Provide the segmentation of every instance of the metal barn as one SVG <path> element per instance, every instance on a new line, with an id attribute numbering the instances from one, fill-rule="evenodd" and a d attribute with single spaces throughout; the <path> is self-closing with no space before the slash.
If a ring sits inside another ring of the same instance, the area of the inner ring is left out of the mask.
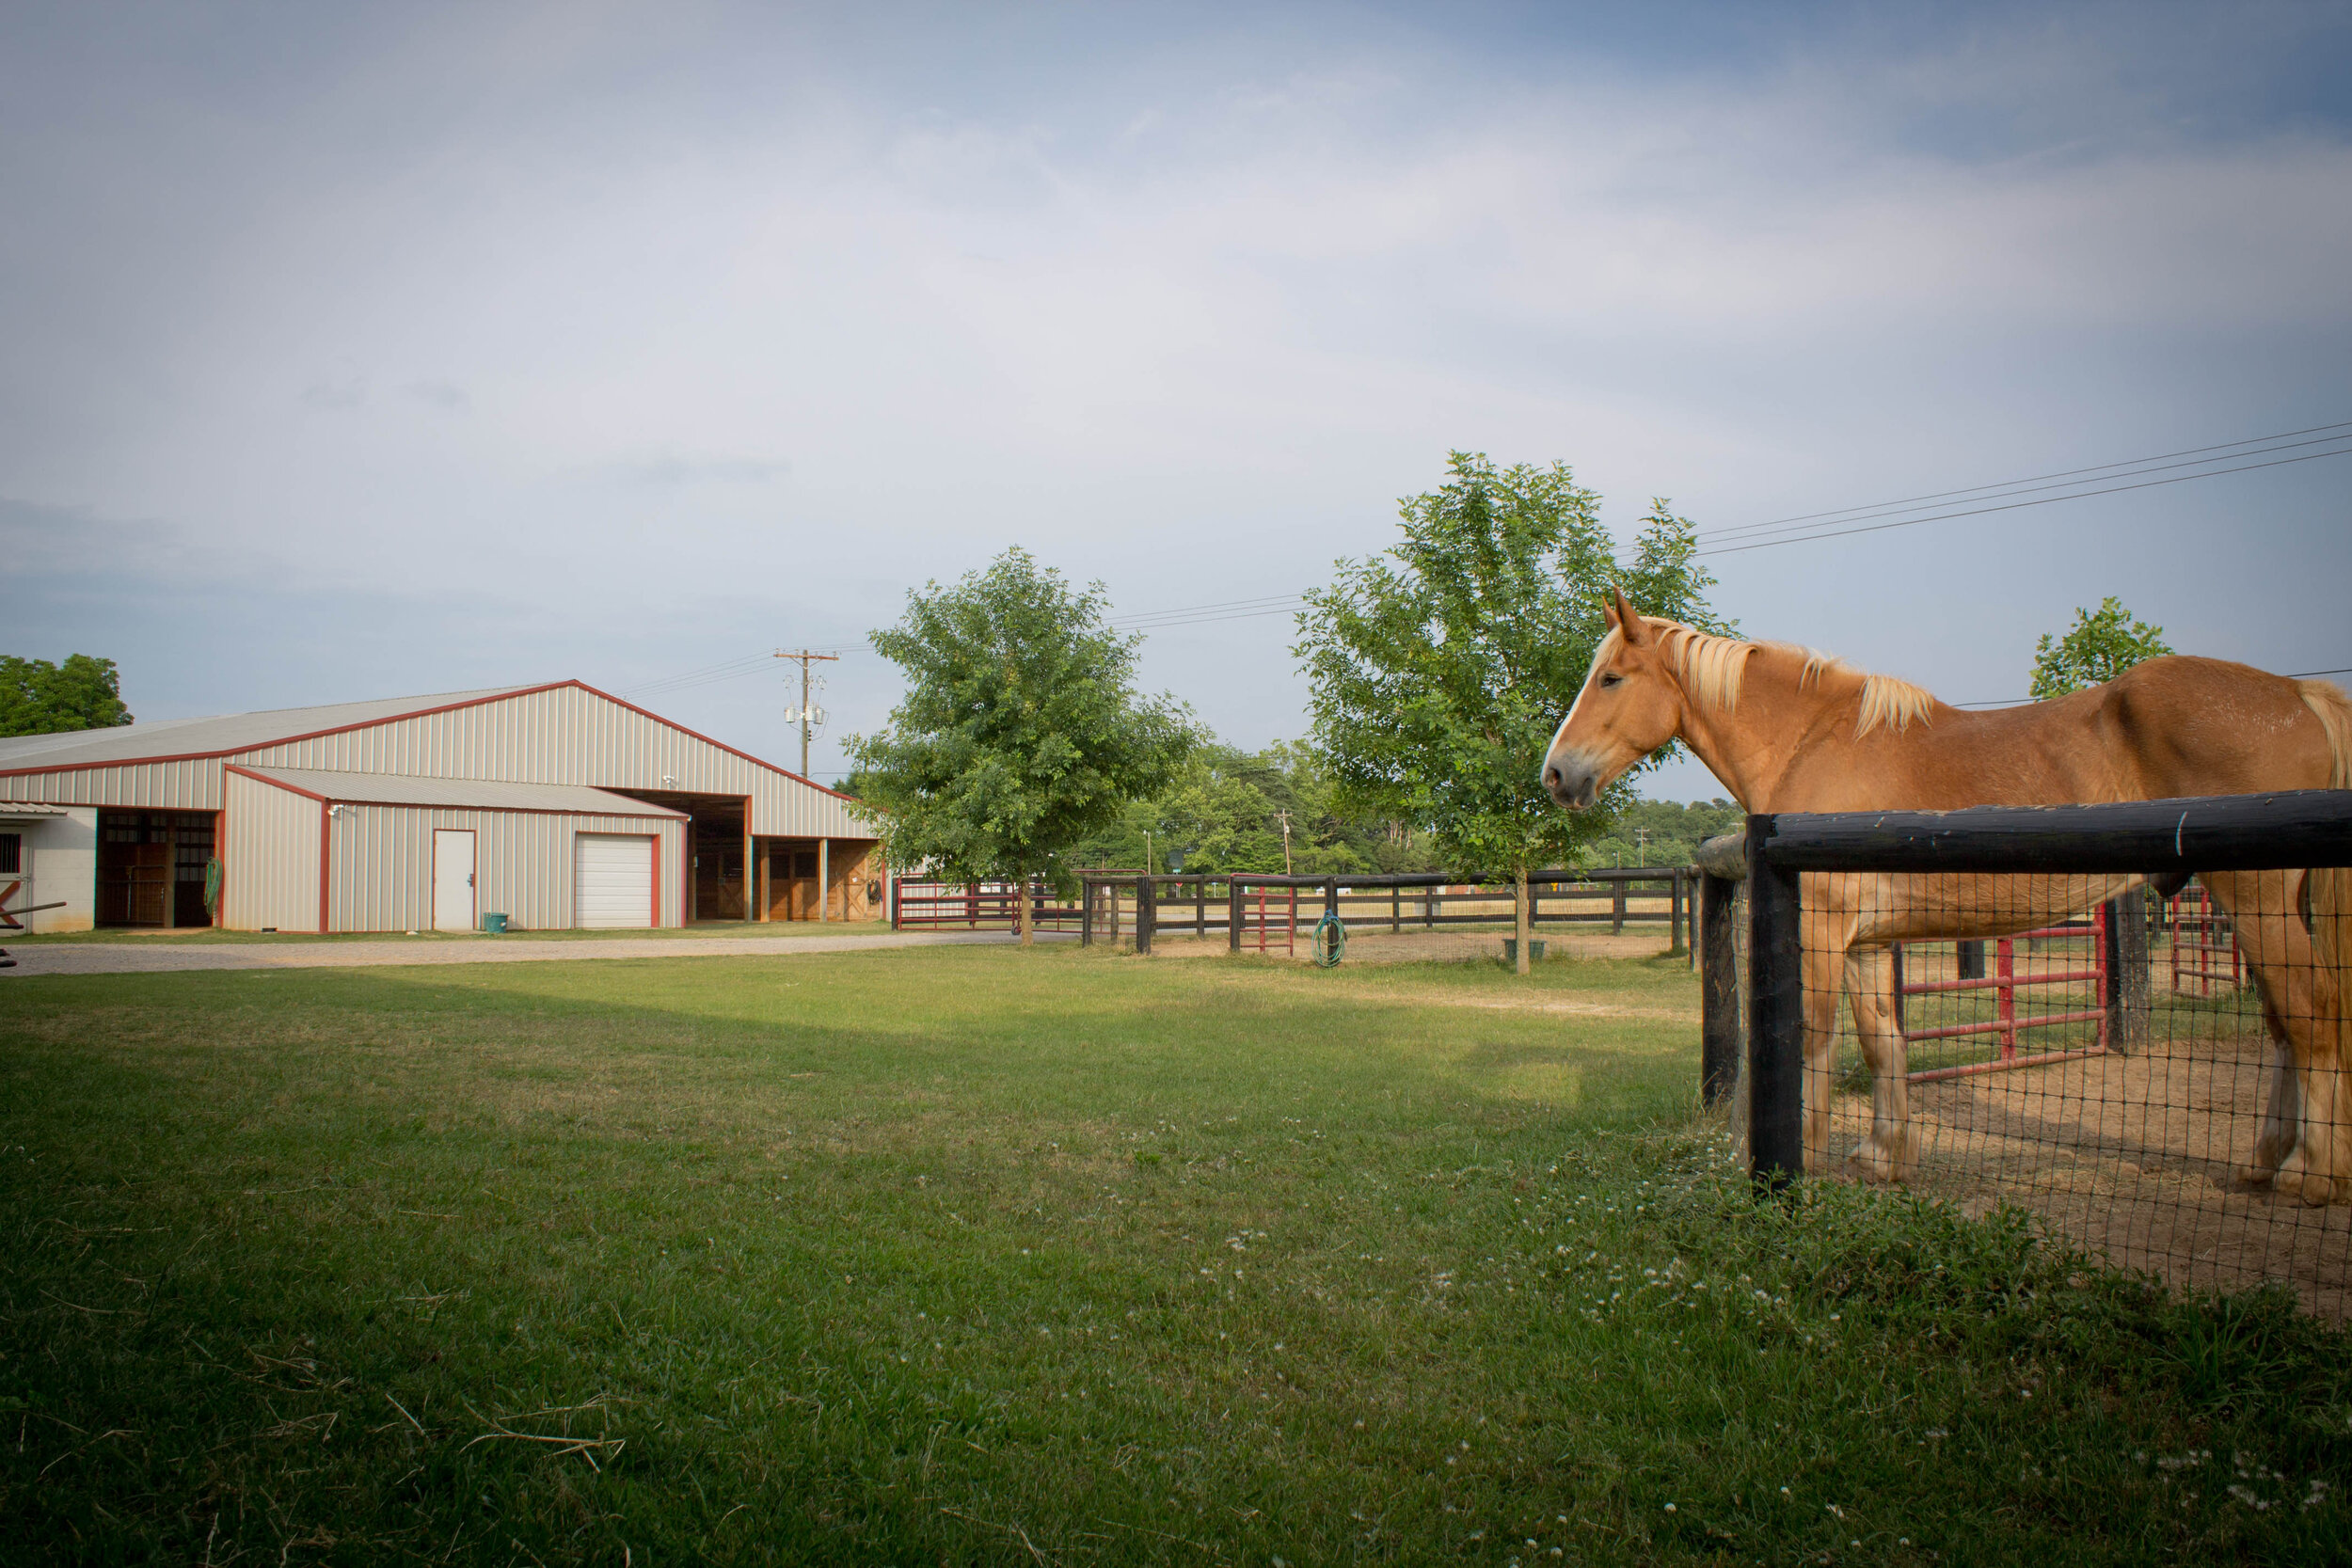
<path id="1" fill-rule="evenodd" d="M 338 932 L 477 929 L 494 913 L 516 928 L 679 927 L 694 921 L 866 920 L 881 912 L 882 873 L 872 829 L 850 814 L 850 799 L 578 682 L 567 682 L 0 739 L 0 911 L 56 905 L 22 919 L 38 932 L 110 927 Z"/>

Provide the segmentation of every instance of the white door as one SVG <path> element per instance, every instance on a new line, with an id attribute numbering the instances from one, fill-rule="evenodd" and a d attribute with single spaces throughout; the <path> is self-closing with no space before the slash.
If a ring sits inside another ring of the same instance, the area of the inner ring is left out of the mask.
<path id="1" fill-rule="evenodd" d="M 433 896 L 433 928 L 447 931 L 471 931 L 477 923 L 475 833 L 469 830 L 436 830 L 434 837 Z"/>
<path id="2" fill-rule="evenodd" d="M 645 927 L 653 925 L 653 874 L 654 842 L 652 837 L 582 832 L 575 836 L 575 926 L 591 928 Z"/>

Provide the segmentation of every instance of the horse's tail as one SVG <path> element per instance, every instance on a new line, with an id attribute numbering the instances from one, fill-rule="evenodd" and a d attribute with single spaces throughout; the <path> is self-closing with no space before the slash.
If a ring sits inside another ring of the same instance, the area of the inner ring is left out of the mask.
<path id="1" fill-rule="evenodd" d="M 2304 896 L 2316 969 L 2315 999 L 2323 1030 L 2332 1024 L 2335 1067 L 2339 1075 L 2352 1061 L 2352 867 L 2316 867 L 2307 871 Z M 2321 723 L 2330 748 L 2330 788 L 2352 788 L 2352 702 L 2332 683 L 2314 680 L 2297 681 L 2301 697 Z M 2336 1118 L 2340 1123 L 2352 1120 L 2352 1097 L 2339 1086 Z"/>
<path id="2" fill-rule="evenodd" d="M 2352 701 L 2332 682 L 2306 679 L 2296 682 L 2301 699 L 2318 721 L 2327 738 L 2330 755 L 2329 789 L 2352 789 Z"/>

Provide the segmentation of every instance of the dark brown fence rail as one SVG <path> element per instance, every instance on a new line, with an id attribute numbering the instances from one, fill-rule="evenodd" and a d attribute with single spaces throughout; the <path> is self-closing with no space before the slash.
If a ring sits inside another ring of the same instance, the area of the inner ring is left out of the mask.
<path id="1" fill-rule="evenodd" d="M 1083 873 L 1080 925 L 1086 942 L 1132 939 L 1146 952 L 1156 934 L 1225 934 L 1233 951 L 1279 941 L 1289 950 L 1296 933 L 1311 929 L 1328 914 L 1351 932 L 1403 932 L 1459 927 L 1501 927 L 1512 924 L 1513 888 L 1445 873 L 1289 876 L 1252 873 L 1158 874 L 1115 871 Z M 1664 895 L 1670 941 L 1677 950 L 1682 944 L 1692 872 L 1683 866 L 1543 872 L 1530 879 L 1532 924 L 1539 928 L 1605 924 L 1617 933 L 1632 921 L 1656 921 L 1660 915 L 1629 907 L 1634 889 L 1650 889 L 1649 900 Z"/>
<path id="2" fill-rule="evenodd" d="M 892 879 L 890 912 L 892 929 L 1014 930 L 1021 894 L 1016 884 L 1006 882 L 952 883 L 909 879 Z M 1034 928 L 1040 931 L 1075 931 L 1083 915 L 1080 909 L 1059 903 L 1050 884 L 1039 880 L 1029 890 Z"/>

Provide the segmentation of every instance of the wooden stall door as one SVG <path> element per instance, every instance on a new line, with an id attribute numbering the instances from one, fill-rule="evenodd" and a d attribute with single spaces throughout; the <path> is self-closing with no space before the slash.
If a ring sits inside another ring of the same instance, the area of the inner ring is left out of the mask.
<path id="1" fill-rule="evenodd" d="M 818 912 L 818 858 L 816 849 L 787 846 L 771 850 L 769 894 L 771 921 L 816 920 Z"/>

